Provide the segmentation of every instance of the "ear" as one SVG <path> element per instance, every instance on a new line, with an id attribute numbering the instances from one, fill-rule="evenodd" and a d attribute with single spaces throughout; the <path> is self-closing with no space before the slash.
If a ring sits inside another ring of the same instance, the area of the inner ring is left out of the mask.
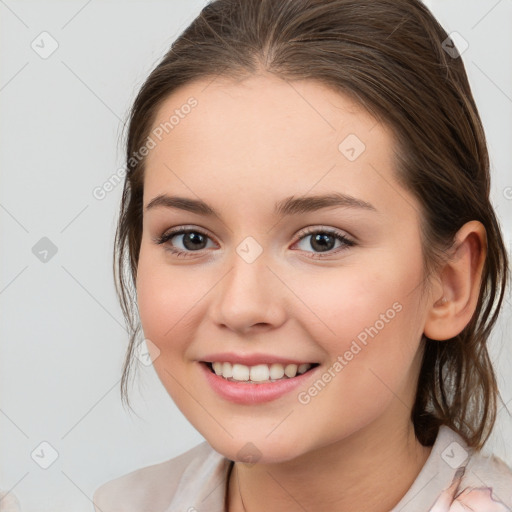
<path id="1" fill-rule="evenodd" d="M 439 281 L 435 287 L 428 305 L 429 308 L 424 329 L 424 333 L 428 338 L 436 340 L 444 340 L 452 338 L 460 333 L 470 321 L 475 311 L 480 291 L 482 273 L 487 252 L 487 241 L 485 227 L 478 221 L 470 221 L 462 226 L 455 236 L 455 241 L 452 255 L 439 272 Z"/>

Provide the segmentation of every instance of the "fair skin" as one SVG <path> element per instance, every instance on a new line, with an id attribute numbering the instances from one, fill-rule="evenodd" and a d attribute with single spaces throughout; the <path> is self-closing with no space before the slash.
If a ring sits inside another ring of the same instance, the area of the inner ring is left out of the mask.
<path id="1" fill-rule="evenodd" d="M 432 450 L 418 443 L 410 418 L 421 361 L 423 333 L 434 339 L 447 339 L 461 331 L 474 312 L 485 251 L 485 231 L 479 222 L 467 223 L 457 235 L 454 256 L 436 278 L 424 283 L 419 222 L 421 206 L 414 196 L 399 185 L 394 176 L 392 133 L 347 97 L 314 81 L 287 83 L 264 73 L 239 83 L 220 78 L 188 84 L 174 93 L 161 105 L 153 126 L 163 123 L 193 95 L 199 103 L 147 155 L 144 188 L 143 232 L 137 275 L 137 299 L 144 335 L 160 350 L 153 363 L 158 376 L 178 407 L 215 450 L 236 462 L 228 484 L 228 512 L 319 510 L 345 512 L 356 510 L 387 512 L 400 501 L 415 479 Z M 200 367 L 207 354 L 226 351 L 242 354 L 271 354 L 320 364 L 300 389 L 263 404 L 236 404 L 218 395 L 208 384 Z M 297 400 L 298 391 L 307 391 L 366 328 L 373 326 L 395 303 L 401 308 L 307 405 Z M 349 195 L 374 207 L 335 206 L 283 217 L 274 215 L 274 204 L 286 198 L 335 193 Z M 217 211 L 218 217 L 162 206 L 145 208 L 160 193 L 205 201 Z M 303 229 L 309 226 L 321 233 L 333 229 L 354 243 L 350 246 L 333 238 L 328 251 L 323 253 Z M 207 235 L 199 248 L 180 234 L 160 245 L 154 239 L 182 225 Z M 355 134 L 367 148 L 352 162 L 337 147 L 350 134 Z M 235 251 L 248 236 L 255 239 L 263 252 L 250 264 Z M 255 465 L 245 465 L 238 452 L 249 442 L 259 450 Z M 187 252 L 189 257 L 178 258 L 167 249 L 173 247 Z"/>

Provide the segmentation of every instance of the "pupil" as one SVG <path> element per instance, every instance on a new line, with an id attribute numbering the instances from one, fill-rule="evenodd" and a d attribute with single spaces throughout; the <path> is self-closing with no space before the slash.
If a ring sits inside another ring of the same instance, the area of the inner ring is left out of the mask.
<path id="1" fill-rule="evenodd" d="M 313 238 L 311 243 L 312 247 L 322 252 L 327 251 L 333 248 L 331 245 L 334 240 L 334 239 L 331 235 L 327 234 L 316 234 Z M 327 243 L 330 238 L 331 243 Z M 318 244 L 317 248 L 315 245 Z"/>
<path id="2" fill-rule="evenodd" d="M 199 243 L 204 243 L 203 237 L 202 235 L 198 233 L 190 232 L 191 233 L 186 233 L 186 234 L 183 241 L 184 245 L 187 249 L 192 249 L 196 248 L 197 250 L 197 245 L 193 245 Z M 192 247 L 188 242 L 187 244 L 188 240 L 192 242 Z"/>

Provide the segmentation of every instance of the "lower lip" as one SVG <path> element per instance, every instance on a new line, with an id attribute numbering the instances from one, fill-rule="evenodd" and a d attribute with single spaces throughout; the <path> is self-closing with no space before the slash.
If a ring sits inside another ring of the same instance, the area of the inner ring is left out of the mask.
<path id="1" fill-rule="evenodd" d="M 200 362 L 199 364 L 209 384 L 222 398 L 238 404 L 254 404 L 268 402 L 279 398 L 291 392 L 305 382 L 317 370 L 318 366 L 302 374 L 292 378 L 277 381 L 258 384 L 243 382 L 236 382 L 227 380 L 211 371 L 207 364 Z"/>

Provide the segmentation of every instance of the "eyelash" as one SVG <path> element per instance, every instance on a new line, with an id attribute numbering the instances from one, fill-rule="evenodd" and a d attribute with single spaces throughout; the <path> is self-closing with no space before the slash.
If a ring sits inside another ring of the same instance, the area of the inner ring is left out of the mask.
<path id="1" fill-rule="evenodd" d="M 306 228 L 306 229 L 297 240 L 294 244 L 300 241 L 310 235 L 320 233 L 329 235 L 340 241 L 346 247 L 340 247 L 325 252 L 311 253 L 313 256 L 307 256 L 314 259 L 323 258 L 325 253 L 328 256 L 335 254 L 355 245 L 357 244 L 345 236 L 339 231 L 330 229 Z M 179 227 L 156 238 L 154 242 L 158 244 L 163 244 L 178 235 L 193 233 L 197 233 L 207 238 L 211 238 L 206 233 L 199 229 L 192 228 L 186 229 Z M 193 251 L 185 251 L 169 246 L 165 249 L 169 251 L 176 257 L 181 258 L 193 257 L 192 254 L 201 252 L 203 250 Z"/>

